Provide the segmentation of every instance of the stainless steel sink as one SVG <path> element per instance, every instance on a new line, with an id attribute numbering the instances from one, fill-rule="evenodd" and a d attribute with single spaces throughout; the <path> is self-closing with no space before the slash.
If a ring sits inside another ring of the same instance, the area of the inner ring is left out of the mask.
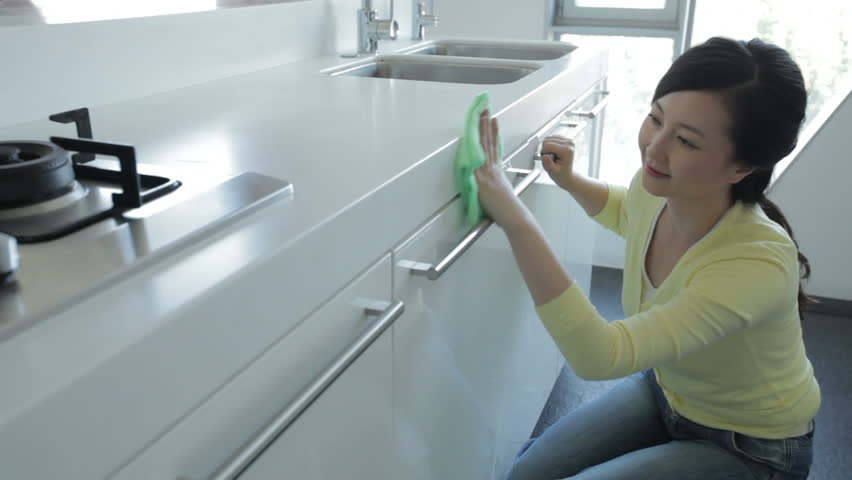
<path id="1" fill-rule="evenodd" d="M 501 60 L 419 57 L 404 55 L 379 55 L 366 62 L 360 62 L 324 71 L 330 75 L 335 76 L 341 75 L 435 82 L 475 84 L 502 84 L 511 83 L 522 78 L 541 67 L 537 63 Z"/>
<path id="2" fill-rule="evenodd" d="M 510 42 L 463 40 L 436 40 L 403 52 L 409 54 L 448 56 L 490 58 L 541 61 L 552 60 L 560 58 L 570 53 L 578 47 L 573 45 L 556 42 Z"/>

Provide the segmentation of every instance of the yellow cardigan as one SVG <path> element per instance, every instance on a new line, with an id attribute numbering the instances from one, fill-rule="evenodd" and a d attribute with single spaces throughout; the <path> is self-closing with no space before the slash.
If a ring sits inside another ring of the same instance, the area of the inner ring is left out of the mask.
<path id="1" fill-rule="evenodd" d="M 535 308 L 574 372 L 586 379 L 613 379 L 652 368 L 673 410 L 700 424 L 762 438 L 784 438 L 800 434 L 816 414 L 821 401 L 820 390 L 804 346 L 798 313 L 799 267 L 796 248 L 786 231 L 768 218 L 760 207 L 736 203 L 707 235 L 689 249 L 646 304 L 641 302 L 643 266 L 648 240 L 665 199 L 650 195 L 642 185 L 640 170 L 628 188 L 610 185 L 606 206 L 594 219 L 627 240 L 622 301 L 627 318 L 607 323 L 575 283 L 556 298 Z"/>

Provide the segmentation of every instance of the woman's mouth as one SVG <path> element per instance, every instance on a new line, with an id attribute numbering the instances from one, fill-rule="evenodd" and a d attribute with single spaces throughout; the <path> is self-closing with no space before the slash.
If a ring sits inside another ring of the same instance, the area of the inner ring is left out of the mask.
<path id="1" fill-rule="evenodd" d="M 656 178 L 667 178 L 671 176 L 666 174 L 665 174 L 656 170 L 649 165 L 646 164 L 645 168 L 649 175 L 650 175 Z"/>

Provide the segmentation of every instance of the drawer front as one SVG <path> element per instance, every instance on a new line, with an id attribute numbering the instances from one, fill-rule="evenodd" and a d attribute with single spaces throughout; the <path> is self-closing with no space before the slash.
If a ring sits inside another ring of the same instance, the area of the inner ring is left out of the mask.
<path id="1" fill-rule="evenodd" d="M 599 169 L 597 164 L 599 155 L 603 116 L 605 111 L 608 94 L 605 89 L 605 80 L 602 80 L 565 108 L 562 113 L 547 123 L 536 135 L 540 149 L 544 138 L 548 136 L 559 136 L 571 139 L 575 142 L 575 149 L 573 170 L 586 176 L 596 177 Z M 539 183 L 554 183 L 544 174 Z"/>
<path id="2" fill-rule="evenodd" d="M 258 458 L 239 476 L 239 480 L 266 480 L 270 479 L 317 480 L 339 479 L 356 480 L 398 479 L 407 478 L 397 469 L 391 417 L 392 349 L 391 333 L 387 331 L 366 351 Z"/>
<path id="3" fill-rule="evenodd" d="M 496 478 L 497 461 L 522 438 L 528 438 L 546 398 L 545 393 L 555 379 L 557 351 L 538 320 L 504 234 L 496 225 L 491 227 L 435 278 L 413 273 L 412 268 L 441 264 L 468 233 L 459 201 L 454 201 L 394 250 L 394 298 L 406 303 L 406 311 L 394 325 L 394 427 L 398 458 L 408 478 L 425 480 L 459 478 L 475 480 Z M 507 160 L 515 168 L 529 167 L 535 152 L 535 143 L 529 143 Z M 537 187 L 533 185 L 519 197 L 525 202 Z"/>
<path id="4" fill-rule="evenodd" d="M 338 294 L 301 322 L 293 331 L 271 347 L 200 406 L 113 476 L 118 479 L 195 479 L 208 478 L 222 468 L 263 430 L 297 396 L 364 332 L 375 324 L 376 316 L 365 314 L 365 307 L 388 306 L 391 296 L 391 255 L 387 255 L 351 282 Z"/>

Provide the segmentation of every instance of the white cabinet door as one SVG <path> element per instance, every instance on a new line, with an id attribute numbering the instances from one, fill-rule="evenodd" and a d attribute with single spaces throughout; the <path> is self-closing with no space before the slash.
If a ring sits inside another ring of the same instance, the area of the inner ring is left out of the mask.
<path id="1" fill-rule="evenodd" d="M 458 202 L 454 202 L 394 251 L 394 297 L 405 302 L 406 312 L 394 325 L 394 426 L 400 457 L 408 479 L 490 479 L 494 477 L 495 461 L 500 462 L 529 436 L 556 377 L 558 352 L 538 319 L 503 232 L 494 225 L 481 237 L 436 281 L 411 274 L 412 261 L 434 263 L 446 256 L 467 233 Z M 535 145 L 520 153 L 532 159 Z"/>
<path id="2" fill-rule="evenodd" d="M 399 476 L 393 451 L 390 396 L 392 341 L 390 330 L 386 332 L 354 363 L 240 476 L 238 480 L 318 480 L 345 479 L 357 480 L 396 479 L 405 477 Z"/>
<path id="3" fill-rule="evenodd" d="M 274 423 L 312 383 L 323 375 L 348 348 L 374 329 L 378 321 L 391 316 L 367 314 L 365 307 L 384 308 L 391 305 L 391 263 L 389 253 L 307 317 L 290 333 L 264 352 L 260 352 L 256 360 L 112 477 L 120 480 L 183 479 L 210 479 L 243 453 L 256 451 L 250 447 L 265 428 Z M 386 331 L 360 355 L 243 473 L 244 478 L 285 478 L 289 479 L 338 478 L 360 479 L 397 478 L 392 453 L 394 447 L 391 412 L 392 386 L 392 356 L 390 330 Z"/>

